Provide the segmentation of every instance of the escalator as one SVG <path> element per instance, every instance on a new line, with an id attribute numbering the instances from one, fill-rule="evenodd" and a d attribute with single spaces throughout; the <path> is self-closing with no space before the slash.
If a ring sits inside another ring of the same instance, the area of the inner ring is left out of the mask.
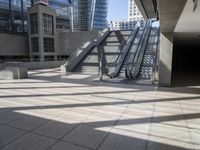
<path id="1" fill-rule="evenodd" d="M 155 66 L 158 66 L 157 61 L 158 54 L 159 40 L 159 28 L 157 27 L 152 27 L 151 30 L 150 34 L 146 48 L 143 59 L 139 73 L 137 79 L 142 80 L 155 80 L 155 79 L 157 75 L 155 74 L 157 71 L 157 67 Z"/>
<path id="2" fill-rule="evenodd" d="M 106 73 L 110 78 L 114 78 L 114 77 L 118 76 L 120 70 L 123 64 L 123 60 L 125 59 L 127 55 L 131 45 L 136 36 L 139 29 L 140 28 L 136 26 L 131 32 L 131 33 L 126 42 L 126 44 L 125 42 L 122 50 L 118 57 L 117 57 L 115 61 L 112 62 L 107 64 L 106 69 Z"/>
<path id="3" fill-rule="evenodd" d="M 128 53 L 125 58 L 121 67 L 119 71 L 118 77 L 120 78 L 124 78 L 126 77 L 125 74 L 126 65 L 131 62 L 134 58 L 137 51 L 137 48 L 141 40 L 141 38 L 144 33 L 144 29 L 142 28 L 140 28 L 136 35 L 132 44 L 129 50 L 128 49 Z"/>
<path id="4" fill-rule="evenodd" d="M 134 60 L 130 63 L 126 65 L 126 76 L 128 79 L 139 80 L 147 80 L 152 81 L 154 77 L 155 76 L 154 71 L 156 67 L 157 54 L 158 50 L 159 38 L 159 28 L 157 27 L 152 27 L 152 23 L 153 22 L 149 21 L 146 29 L 138 48 L 137 54 L 135 56 Z"/>
<path id="5" fill-rule="evenodd" d="M 136 26 L 133 30 L 128 39 L 126 44 L 123 49 L 121 54 L 119 56 L 116 61 L 107 65 L 107 75 L 111 78 L 117 77 L 120 78 L 126 78 L 125 72 L 126 68 L 126 65 L 133 62 L 137 53 L 138 53 L 140 43 L 141 43 L 145 33 L 150 23 L 148 21 L 143 29 L 142 27 L 141 29 L 139 22 L 138 22 Z"/>

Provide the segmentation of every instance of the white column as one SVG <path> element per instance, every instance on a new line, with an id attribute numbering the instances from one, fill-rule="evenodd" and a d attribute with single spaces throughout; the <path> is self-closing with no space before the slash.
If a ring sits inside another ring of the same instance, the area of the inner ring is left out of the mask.
<path id="1" fill-rule="evenodd" d="M 159 73 L 159 83 L 158 81 L 159 86 L 169 87 L 171 86 L 172 74 L 172 67 L 173 51 L 173 33 L 171 32 L 166 32 L 168 33 L 162 32 L 161 31 L 160 40 L 160 52 Z"/>

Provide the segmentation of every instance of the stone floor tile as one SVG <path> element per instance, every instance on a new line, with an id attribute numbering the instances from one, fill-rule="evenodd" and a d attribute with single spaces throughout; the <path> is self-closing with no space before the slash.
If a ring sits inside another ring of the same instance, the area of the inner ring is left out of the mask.
<path id="1" fill-rule="evenodd" d="M 135 132 L 143 134 L 149 134 L 150 131 L 151 119 L 145 118 L 147 119 L 133 119 L 123 120 L 119 120 L 117 124 L 115 126 L 116 129 L 126 130 L 128 131 Z"/>
<path id="2" fill-rule="evenodd" d="M 141 135 L 141 136 L 138 134 L 133 132 L 122 130 L 117 129 L 113 129 L 106 139 L 99 149 L 100 150 L 146 150 L 147 141 L 148 137 L 147 135 Z"/>
<path id="3" fill-rule="evenodd" d="M 49 147 L 56 142 L 56 141 L 45 137 L 30 133 L 20 138 L 14 142 L 2 148 L 2 150 L 45 150 Z"/>
<path id="4" fill-rule="evenodd" d="M 164 141 L 155 139 L 154 138 L 155 142 L 150 140 L 152 140 L 152 138 L 150 138 L 148 143 L 147 150 L 193 150 L 194 147 L 191 145 L 189 147 L 185 148 L 184 145 L 179 144 L 181 145 L 179 146 L 173 145 L 173 144 L 169 142 L 167 144 L 167 142 L 163 140 Z"/>
<path id="5" fill-rule="evenodd" d="M 82 120 L 82 124 L 95 127 L 108 127 L 112 128 L 118 120 L 109 118 L 108 117 L 104 117 L 95 115 L 92 115 L 90 116 L 86 119 L 83 121 Z"/>
<path id="6" fill-rule="evenodd" d="M 26 117 L 25 117 L 21 119 L 19 119 L 9 124 L 9 125 L 14 127 L 19 128 L 26 130 L 31 130 L 39 126 L 47 121 L 48 121 L 48 120 L 41 118 L 30 116 Z"/>
<path id="7" fill-rule="evenodd" d="M 191 129 L 188 131 L 190 131 L 192 139 L 193 142 L 197 144 L 195 144 L 197 148 L 198 146 L 200 149 L 200 130 L 198 129 L 199 130 L 195 129 Z"/>
<path id="8" fill-rule="evenodd" d="M 90 114 L 86 113 L 77 112 L 73 111 L 68 111 L 66 112 L 65 112 L 59 115 L 58 117 L 61 118 L 68 120 L 69 119 L 70 120 L 74 120 L 72 119 L 79 121 L 77 120 L 82 121 L 87 118 Z"/>
<path id="9" fill-rule="evenodd" d="M 174 114 L 174 112 L 163 113 L 159 112 L 154 112 L 153 116 L 152 123 L 158 123 L 171 125 L 174 126 L 172 125 L 179 127 L 185 127 L 187 126 L 187 122 L 186 122 L 184 114 L 180 113 L 178 114 Z"/>
<path id="10" fill-rule="evenodd" d="M 130 108 L 130 107 L 126 109 L 120 119 L 123 119 L 121 118 L 126 119 L 130 119 L 145 118 L 151 118 L 153 114 L 153 109 L 152 111 L 148 110 L 138 109 Z"/>
<path id="11" fill-rule="evenodd" d="M 8 127 L 9 126 L 0 125 L 0 148 L 6 144 L 7 144 L 12 141 L 16 139 L 25 133 L 25 132 L 19 129 Z"/>
<path id="12" fill-rule="evenodd" d="M 159 138 L 155 140 L 160 140 L 161 138 L 161 142 L 166 143 L 173 144 L 173 145 L 181 147 L 182 146 L 185 144 L 186 145 L 192 145 L 192 140 L 190 134 L 190 133 L 187 127 L 182 127 L 174 125 L 153 123 L 151 127 L 150 134 L 150 138 Z"/>
<path id="13" fill-rule="evenodd" d="M 6 124 L 21 118 L 25 117 L 25 115 L 13 112 L 14 111 L 5 111 L 7 112 L 2 112 L 0 115 L 0 123 L 2 123 Z"/>
<path id="14" fill-rule="evenodd" d="M 91 148 L 95 149 L 96 148 L 99 146 L 108 133 L 107 132 L 99 131 L 97 130 L 93 127 L 82 125 L 80 125 L 63 138 L 63 140 L 67 141 L 74 144 L 81 145 Z"/>
<path id="15" fill-rule="evenodd" d="M 43 135 L 57 139 L 60 139 L 62 137 L 72 129 L 74 129 L 72 128 L 76 125 L 70 124 L 69 124 L 61 122 L 53 121 L 51 121 L 45 124 L 33 131 L 33 132 L 37 133 L 41 135 Z"/>
<path id="16" fill-rule="evenodd" d="M 88 149 L 83 147 L 68 143 L 64 142 L 59 142 L 57 143 L 51 148 L 48 150 L 90 150 Z"/>

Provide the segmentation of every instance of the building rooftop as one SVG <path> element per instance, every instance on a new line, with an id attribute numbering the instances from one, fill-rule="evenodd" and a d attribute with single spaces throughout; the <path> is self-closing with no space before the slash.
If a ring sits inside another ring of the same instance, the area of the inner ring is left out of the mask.
<path id="1" fill-rule="evenodd" d="M 159 88 L 151 86 L 146 86 L 118 83 L 98 82 L 98 77 L 93 75 L 81 74 L 70 74 L 64 77 L 60 78 L 60 74 L 59 69 L 35 70 L 29 72 L 29 79 L 19 80 L 0 80 L 0 150 L 20 150 L 24 149 L 29 150 L 61 150 L 65 149 L 74 150 L 91 150 L 95 149 L 102 150 L 167 150 L 171 149 L 175 150 L 200 149 L 200 86 L 168 88 Z"/>

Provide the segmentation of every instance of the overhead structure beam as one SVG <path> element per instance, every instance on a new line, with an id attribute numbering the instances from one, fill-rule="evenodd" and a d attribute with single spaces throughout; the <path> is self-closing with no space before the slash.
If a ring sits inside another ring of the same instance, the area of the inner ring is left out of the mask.
<path id="1" fill-rule="evenodd" d="M 174 32 L 174 30 L 181 15 L 183 11 L 186 4 L 187 0 L 157 0 L 158 7 L 158 11 L 160 20 L 160 24 L 161 32 Z"/>
<path id="2" fill-rule="evenodd" d="M 145 20 L 150 19 L 158 18 L 157 11 L 157 4 L 156 0 L 135 0 L 135 2 L 137 5 L 139 9 Z"/>

